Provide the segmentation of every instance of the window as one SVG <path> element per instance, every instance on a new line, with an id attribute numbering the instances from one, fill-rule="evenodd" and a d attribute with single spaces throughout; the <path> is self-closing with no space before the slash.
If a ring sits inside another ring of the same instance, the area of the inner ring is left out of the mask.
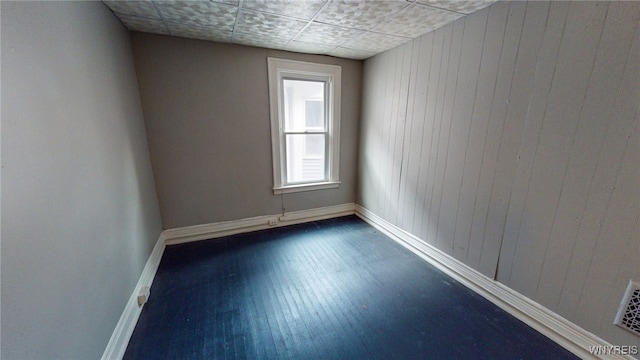
<path id="1" fill-rule="evenodd" d="M 340 66 L 309 63 L 282 59 L 268 58 L 269 88 L 271 115 L 272 147 L 275 194 L 338 187 L 340 103 L 340 92 L 341 70 Z"/>

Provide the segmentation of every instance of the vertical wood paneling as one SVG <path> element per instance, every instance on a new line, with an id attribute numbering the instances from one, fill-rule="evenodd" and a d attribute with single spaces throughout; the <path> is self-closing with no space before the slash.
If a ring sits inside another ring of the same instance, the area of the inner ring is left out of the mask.
<path id="1" fill-rule="evenodd" d="M 452 180 L 447 182 L 452 193 L 451 203 L 455 205 L 455 213 L 450 215 L 453 219 L 453 255 L 460 260 L 465 260 L 469 241 L 469 235 L 470 221 L 468 227 L 458 223 L 465 217 L 470 220 L 472 211 L 473 194 L 468 197 L 469 201 L 461 201 L 462 190 L 466 165 L 467 146 L 469 142 L 469 137 L 472 124 L 474 99 L 477 94 L 478 78 L 486 24 L 489 12 L 485 10 L 473 17 L 467 18 L 465 22 L 464 35 L 462 44 L 461 61 L 457 86 L 458 90 L 453 113 L 454 122 L 451 137 L 453 141 L 451 145 L 448 158 L 452 160 L 448 176 Z M 476 169 L 478 164 L 468 164 Z"/>
<path id="2" fill-rule="evenodd" d="M 532 104 L 532 94 L 540 82 L 538 81 L 541 74 L 536 71 L 541 59 L 540 52 L 544 43 L 545 28 L 548 23 L 547 15 L 549 7 L 549 3 L 528 2 L 515 70 L 508 102 L 507 115 L 505 131 L 503 135 L 504 142 L 513 143 L 518 146 L 510 148 L 512 154 L 505 159 L 507 172 L 505 174 L 509 183 L 513 184 L 509 190 L 509 198 L 508 209 L 505 220 L 502 245 L 500 251 L 500 261 L 497 279 L 503 280 L 500 275 L 510 270 L 516 246 L 513 239 L 517 239 L 517 230 L 521 218 L 513 216 L 513 208 L 519 208 L 520 198 L 527 192 L 517 188 L 521 184 L 514 180 L 518 175 L 517 169 L 522 165 L 528 167 L 529 161 L 522 161 L 522 150 L 519 151 L 515 149 L 522 149 L 524 144 L 531 135 L 522 131 L 527 127 L 526 119 Z M 560 10 L 560 18 L 564 19 Z M 549 91 L 546 87 L 545 94 Z M 547 85 L 543 81 L 541 85 Z M 551 71 L 552 77 L 555 72 Z M 501 256 L 506 253 L 510 255 Z M 536 136 L 535 131 L 532 137 Z"/>
<path id="3" fill-rule="evenodd" d="M 569 2 L 555 2 L 550 4 L 550 11 L 546 22 L 546 26 L 536 65 L 536 72 L 525 119 L 525 123 L 518 156 L 518 162 L 504 233 L 505 238 L 516 238 L 523 207 L 533 161 L 538 143 L 539 135 L 544 117 L 552 81 L 555 71 L 556 62 L 568 10 Z M 515 242 L 506 241 L 503 245 L 501 251 L 501 261 L 497 276 L 499 281 L 510 275 L 516 246 Z"/>
<path id="4" fill-rule="evenodd" d="M 383 70 L 383 74 L 386 74 L 385 88 L 383 90 L 383 97 L 378 101 L 384 101 L 384 106 L 382 112 L 382 138 L 379 145 L 381 149 L 379 158 L 380 164 L 380 185 L 378 189 L 378 208 L 380 213 L 386 215 L 386 205 L 389 194 L 389 173 L 388 169 L 389 159 L 393 155 L 389 148 L 390 138 L 392 97 L 395 79 L 395 68 L 397 53 L 398 52 L 394 51 L 383 54 L 384 57 L 388 57 L 386 66 Z"/>
<path id="5" fill-rule="evenodd" d="M 395 61 L 393 71 L 393 84 L 388 95 L 391 99 L 391 105 L 389 121 L 389 137 L 387 145 L 387 151 L 386 156 L 388 157 L 385 172 L 386 176 L 385 196 L 384 214 L 385 218 L 391 220 L 397 207 L 397 198 L 395 197 L 397 186 L 397 177 L 399 176 L 392 171 L 396 166 L 397 157 L 396 153 L 397 133 L 400 121 L 398 121 L 399 99 L 401 90 L 402 72 L 402 68 L 404 52 L 399 49 L 394 52 L 395 56 Z"/>
<path id="6" fill-rule="evenodd" d="M 591 292 L 606 291 L 619 297 L 629 278 L 637 278 L 640 271 L 637 260 L 640 256 L 638 236 L 638 177 L 638 127 L 640 120 L 638 113 L 638 100 L 640 93 L 640 31 L 637 21 L 640 14 L 640 9 L 629 4 L 611 4 L 610 15 L 625 13 L 624 18 L 613 21 L 607 19 L 607 25 L 619 27 L 620 42 L 627 33 L 621 31 L 626 26 L 635 26 L 635 35 L 629 53 L 614 105 L 612 109 L 606 138 L 597 162 L 595 173 L 590 184 L 587 205 L 579 226 L 576 244 L 572 249 L 572 255 L 559 303 L 559 311 L 568 313 L 570 319 L 589 327 L 595 324 L 592 316 L 588 316 L 590 307 L 602 306 L 599 302 L 608 300 L 614 301 L 619 299 L 607 297 L 597 299 L 585 296 Z M 611 266 L 618 258 L 625 259 L 619 266 Z M 600 326 L 608 324 L 610 319 L 605 317 L 601 319 Z M 622 271 L 623 279 L 611 271 Z M 602 330 L 606 334 L 613 331 L 607 327 Z M 579 306 L 568 307 L 567 302 L 572 302 Z M 634 260 L 627 262 L 629 257 Z M 611 304 L 607 308 L 611 310 Z"/>
<path id="7" fill-rule="evenodd" d="M 468 255 L 466 263 L 474 268 L 478 268 L 483 244 L 484 234 L 491 181 L 489 169 L 493 170 L 494 164 L 488 164 L 494 157 L 489 155 L 497 152 L 498 142 L 496 135 L 498 131 L 492 125 L 491 108 L 496 88 L 497 76 L 509 7 L 502 5 L 490 7 L 483 48 L 479 78 L 474 107 L 473 124 L 476 128 L 485 127 L 484 132 L 476 133 L 473 128 L 470 139 L 468 161 L 474 164 L 478 164 L 479 168 L 474 191 L 474 205 L 471 222 L 470 241 L 468 245 Z M 465 177 L 468 181 L 471 176 Z"/>
<path id="8" fill-rule="evenodd" d="M 400 205 L 404 202 L 400 202 L 400 190 L 402 182 L 403 168 L 403 162 L 405 158 L 405 145 L 407 121 L 407 113 L 408 95 L 411 64 L 411 57 L 412 43 L 407 43 L 398 48 L 402 55 L 402 60 L 399 65 L 401 73 L 401 80 L 399 90 L 397 95 L 398 101 L 396 106 L 397 112 L 395 117 L 396 121 L 396 132 L 394 148 L 394 158 L 392 172 L 393 176 L 391 197 L 393 205 L 390 208 L 390 214 L 389 219 L 396 224 Z"/>
<path id="9" fill-rule="evenodd" d="M 627 139 L 632 128 L 638 124 L 637 107 L 639 74 L 638 67 L 638 43 L 640 39 L 637 28 L 633 46 L 628 59 L 622 81 L 617 93 L 616 103 L 612 110 L 609 126 L 604 144 L 598 158 L 595 172 L 590 184 L 586 208 L 579 225 L 576 244 L 572 249 L 572 254 L 560 298 L 558 302 L 558 312 L 567 314 L 570 319 L 578 320 L 575 316 L 577 308 L 575 304 L 579 304 L 583 295 L 584 285 L 587 280 L 585 276 L 589 269 L 593 258 L 597 255 L 595 251 L 610 202 L 611 195 L 615 189 L 615 181 L 625 152 L 638 150 L 627 146 Z M 632 252 L 637 262 L 637 254 Z"/>
<path id="10" fill-rule="evenodd" d="M 386 179 L 385 181 L 386 185 L 384 189 L 385 197 L 384 210 L 385 218 L 390 219 L 394 216 L 397 208 L 397 198 L 396 198 L 398 182 L 398 174 L 394 173 L 398 159 L 396 152 L 397 134 L 399 125 L 398 116 L 402 77 L 402 70 L 404 51 L 396 51 L 394 65 L 392 73 L 393 85 L 387 95 L 391 98 L 391 105 L 389 121 L 389 137 L 387 145 L 387 164 L 385 169 Z"/>
<path id="11" fill-rule="evenodd" d="M 517 237 L 505 238 L 505 241 L 517 241 L 516 250 L 513 262 L 519 265 L 513 268 L 507 279 L 501 279 L 528 297 L 534 297 L 550 232 L 556 213 L 571 146 L 574 139 L 579 116 L 583 103 L 594 62 L 596 46 L 599 42 L 603 22 L 607 7 L 597 3 L 570 3 L 568 14 L 549 98 L 546 109 L 539 141 L 534 160 Z"/>
<path id="12" fill-rule="evenodd" d="M 451 205 L 448 198 L 444 197 L 443 191 L 445 183 L 446 163 L 452 125 L 452 117 L 460 60 L 462 38 L 464 27 L 464 21 L 458 21 L 453 24 L 451 42 L 449 50 L 449 61 L 442 106 L 441 119 L 441 128 L 437 151 L 437 159 L 435 171 L 435 181 L 433 191 L 433 197 L 431 203 L 430 219 L 431 225 L 431 233 L 434 238 L 433 242 L 440 248 L 450 253 L 453 247 L 453 228 L 448 226 L 451 219 L 443 217 L 441 222 L 441 214 L 443 209 L 447 210 Z"/>
<path id="13" fill-rule="evenodd" d="M 450 254 L 454 254 L 455 211 L 457 206 L 458 182 L 462 174 L 457 175 L 460 169 L 459 149 L 462 145 L 462 134 L 465 130 L 459 123 L 465 120 L 459 116 L 465 103 L 462 99 L 472 83 L 465 84 L 465 86 L 459 86 L 461 82 L 466 82 L 465 76 L 469 73 L 468 55 L 464 51 L 470 44 L 464 44 L 465 32 L 468 20 L 457 22 L 461 25 L 454 28 L 454 37 L 452 43 L 452 54 L 454 60 L 452 64 L 456 70 L 451 72 L 452 89 L 445 101 L 446 106 L 443 115 L 443 121 L 448 129 L 448 134 L 439 159 L 443 165 L 442 172 L 438 176 L 442 178 L 442 183 L 439 191 L 440 195 L 439 220 L 438 219 L 437 237 Z"/>
<path id="14" fill-rule="evenodd" d="M 424 123 L 423 130 L 421 134 L 422 141 L 420 145 L 420 156 L 416 197 L 416 209 L 414 213 L 413 232 L 425 239 L 428 239 L 424 234 L 424 213 L 429 210 L 424 206 L 427 204 L 427 190 L 431 182 L 428 173 L 430 169 L 431 158 L 430 153 L 433 142 L 433 138 L 435 133 L 435 121 L 436 95 L 441 77 L 440 69 L 442 56 L 444 55 L 443 46 L 445 33 L 442 31 L 437 31 L 430 36 L 423 37 L 421 41 L 421 49 L 420 58 L 429 60 L 431 66 L 426 67 L 428 72 L 428 79 L 426 79 L 424 91 L 416 95 L 421 96 L 416 102 L 421 105 L 418 114 L 424 118 Z"/>
<path id="15" fill-rule="evenodd" d="M 557 274 L 567 274 L 571 252 L 565 251 L 576 246 L 578 227 L 582 219 L 589 193 L 590 182 L 593 177 L 597 163 L 593 160 L 597 158 L 602 148 L 611 120 L 611 113 L 615 106 L 616 96 L 633 38 L 634 24 L 632 20 L 634 13 L 628 7 L 618 6 L 610 6 L 595 62 L 580 116 L 564 180 L 554 223 L 552 228 L 535 296 L 545 303 L 557 304 L 564 282 Z M 626 119 L 632 118 L 627 114 Z"/>
<path id="16" fill-rule="evenodd" d="M 627 216 L 619 217 L 614 217 L 615 221 L 612 227 L 619 244 L 621 239 L 624 243 L 620 248 L 626 248 L 622 262 L 616 268 L 616 278 L 612 281 L 600 276 L 599 269 L 590 269 L 592 275 L 603 279 L 594 286 L 599 289 L 603 286 L 609 286 L 611 295 L 622 294 L 622 289 L 626 288 L 629 279 L 637 279 L 639 270 L 638 260 L 640 256 L 640 241 L 638 241 L 638 234 L 640 227 L 640 208 L 638 182 L 640 178 L 640 168 L 636 165 L 640 163 L 640 112 L 640 107 L 637 107 L 637 111 L 634 117 L 636 123 L 628 135 L 627 153 L 632 159 L 626 163 L 631 167 L 626 173 L 627 177 L 621 177 L 617 186 L 616 190 L 621 192 L 624 203 L 620 205 L 624 210 Z M 618 329 L 609 327 L 610 319 L 615 316 L 617 309 L 604 303 L 603 308 L 608 309 L 602 312 L 599 331 L 604 338 L 615 337 Z M 640 84 L 640 55 L 640 42 L 636 41 L 635 46 L 631 49 L 634 53 L 633 63 L 636 79 L 636 84 Z M 619 245 L 608 243 L 607 238 L 601 238 L 599 242 L 613 247 Z M 580 305 L 582 309 L 587 309 L 591 306 L 602 306 L 598 304 L 594 305 L 585 303 Z M 627 343 L 633 343 L 634 336 L 627 334 L 628 338 Z M 606 255 L 620 256 L 620 252 L 612 253 L 610 252 Z M 640 88 L 635 93 L 636 99 L 640 98 Z M 635 34 L 640 35 L 640 28 L 638 28 Z M 640 39 L 639 35 L 635 39 Z"/>
<path id="17" fill-rule="evenodd" d="M 405 204 L 408 200 L 406 195 L 409 175 L 409 166 L 411 146 L 411 134 L 413 123 L 413 104 L 415 97 L 415 87 L 418 58 L 418 52 L 415 47 L 419 47 L 419 41 L 412 41 L 407 43 L 405 48 L 406 56 L 405 61 L 408 61 L 407 78 L 408 83 L 406 97 L 404 134 L 403 137 L 401 162 L 400 183 L 398 197 L 398 205 L 397 224 L 403 224 L 406 218 L 405 213 L 408 208 L 414 208 Z"/>
<path id="18" fill-rule="evenodd" d="M 378 83 L 379 76 L 376 76 L 368 62 L 367 66 L 363 66 L 362 89 L 362 97 L 361 122 L 359 125 L 359 144 L 361 149 L 370 149 L 365 153 L 359 153 L 359 158 L 358 171 L 363 172 L 366 168 L 372 173 L 376 167 L 371 164 L 375 156 L 373 144 L 378 143 L 377 134 L 377 123 L 374 119 L 375 112 L 373 103 L 376 98 L 375 93 L 381 87 Z M 356 201 L 358 203 L 364 203 L 363 194 L 370 194 L 375 193 L 375 186 L 378 181 L 363 181 L 363 177 L 358 177 L 357 184 L 358 191 Z M 380 57 L 371 58 L 371 62 L 376 62 L 380 61 Z M 368 205 L 373 208 L 370 200 Z"/>
<path id="19" fill-rule="evenodd" d="M 505 129 L 509 129 L 509 124 L 505 124 L 507 107 L 518 50 L 518 45 L 520 38 L 526 6 L 526 3 L 512 2 L 509 5 L 509 13 L 506 24 L 495 90 L 491 105 L 490 136 L 486 141 L 489 146 L 485 148 L 486 166 L 481 173 L 481 182 L 483 176 L 487 177 L 487 187 L 478 191 L 485 191 L 489 194 L 488 201 L 485 206 L 486 212 L 484 223 L 484 229 L 482 249 L 477 269 L 486 276 L 494 278 L 501 246 L 508 202 L 510 184 L 506 178 L 510 170 L 507 165 L 516 150 L 503 140 L 505 136 Z"/>
<path id="20" fill-rule="evenodd" d="M 397 225 L 488 276 L 493 277 L 613 343 L 625 345 L 634 341 L 632 335 L 610 324 L 628 279 L 640 279 L 638 178 L 638 104 L 640 83 L 639 34 L 640 4 L 632 2 L 501 2 L 365 62 L 365 87 L 380 86 L 384 89 L 365 89 L 364 103 L 361 137 L 361 204 Z"/>
<path id="21" fill-rule="evenodd" d="M 358 196 L 363 203 L 367 203 L 379 213 L 379 190 L 382 185 L 380 179 L 382 150 L 383 128 L 383 111 L 384 107 L 383 92 L 386 87 L 386 73 L 380 70 L 386 68 L 387 53 L 380 56 L 373 58 L 363 66 L 363 92 L 367 92 L 368 98 L 363 98 L 362 102 L 363 106 L 360 128 L 360 145 L 363 146 L 360 151 L 360 166 L 359 173 L 362 174 L 368 172 L 368 179 L 359 175 L 359 184 L 366 184 L 371 188 L 370 192 L 359 191 Z M 370 141 L 364 138 L 365 131 L 371 134 Z M 368 161 L 363 161 L 363 159 L 368 159 Z"/>
<path id="22" fill-rule="evenodd" d="M 625 284 L 616 284 L 617 276 L 622 269 L 618 266 L 612 266 L 624 259 L 627 252 L 637 251 L 639 200 L 637 168 L 639 159 L 638 154 L 637 126 L 630 130 L 628 145 L 618 173 L 607 212 L 605 216 L 593 256 L 598 257 L 598 261 L 592 261 L 585 278 L 585 286 L 575 316 L 587 328 L 593 329 L 597 332 L 601 332 L 603 327 L 611 321 L 616 312 L 615 306 L 607 306 L 611 301 L 610 297 L 604 296 L 586 296 L 584 295 L 601 291 L 605 294 L 614 294 L 618 301 L 622 295 Z M 602 312 L 592 314 L 593 309 L 607 309 Z M 638 257 L 636 257 L 633 265 L 638 268 Z M 605 318 L 605 313 L 610 318 Z M 628 338 L 632 341 L 633 337 Z"/>
<path id="23" fill-rule="evenodd" d="M 437 239 L 435 235 L 437 223 L 437 215 L 432 211 L 436 202 L 434 199 L 434 188 L 437 176 L 436 173 L 438 158 L 438 153 L 442 130 L 442 116 L 449 65 L 451 42 L 453 31 L 453 26 L 448 26 L 442 32 L 442 45 L 439 65 L 436 70 L 438 73 L 438 86 L 433 92 L 433 96 L 430 87 L 429 96 L 427 99 L 427 114 L 430 114 L 429 107 L 433 105 L 433 118 L 426 117 L 428 122 L 430 118 L 433 124 L 431 128 L 425 127 L 425 133 L 424 138 L 429 137 L 429 146 L 423 146 L 422 159 L 421 165 L 427 170 L 424 181 L 426 185 L 422 216 L 422 229 L 419 235 L 432 245 L 436 245 Z"/>
<path id="24" fill-rule="evenodd" d="M 407 114 L 410 124 L 407 128 L 408 133 L 405 133 L 405 139 L 409 140 L 406 146 L 406 156 L 402 159 L 406 159 L 404 189 L 401 189 L 401 194 L 403 194 L 405 203 L 399 208 L 403 213 L 399 216 L 398 224 L 409 231 L 413 230 L 414 214 L 416 210 L 416 196 L 418 184 L 419 164 L 422 141 L 424 108 L 418 104 L 424 104 L 425 93 L 429 78 L 429 64 L 431 60 L 431 53 L 430 48 L 426 50 L 429 55 L 424 61 L 420 61 L 421 45 L 424 39 L 431 44 L 433 36 L 420 39 L 412 42 L 412 58 L 411 69 L 412 75 L 410 78 L 411 83 L 408 95 Z"/>
<path id="25" fill-rule="evenodd" d="M 375 105 L 375 123 L 378 129 L 378 141 L 371 146 L 376 156 L 373 163 L 377 163 L 375 176 L 376 191 L 371 195 L 375 196 L 375 205 L 379 213 L 382 213 L 383 206 L 381 206 L 382 198 L 381 194 L 387 185 L 383 180 L 385 176 L 385 170 L 384 166 L 387 155 L 386 145 L 388 140 L 388 119 L 385 112 L 389 107 L 386 102 L 390 100 L 387 96 L 386 92 L 389 87 L 389 70 L 392 57 L 392 53 L 387 53 L 380 57 L 381 62 L 380 67 L 383 71 L 379 72 L 378 77 L 381 85 L 377 92 L 378 95 L 374 101 Z"/>
<path id="26" fill-rule="evenodd" d="M 359 152 L 359 172 L 368 171 L 368 178 L 365 182 L 363 177 L 358 177 L 358 187 L 357 202 L 362 204 L 366 202 L 373 211 L 378 211 L 377 202 L 373 202 L 370 198 L 364 198 L 365 195 L 376 194 L 379 186 L 378 175 L 379 167 L 374 165 L 379 157 L 379 148 L 381 133 L 379 117 L 380 112 L 379 93 L 383 88 L 381 81 L 382 76 L 379 76 L 379 72 L 373 70 L 381 67 L 382 56 L 372 58 L 363 67 L 363 84 L 362 88 L 363 94 L 361 116 L 361 122 L 359 128 L 361 149 L 367 149 L 367 152 Z"/>

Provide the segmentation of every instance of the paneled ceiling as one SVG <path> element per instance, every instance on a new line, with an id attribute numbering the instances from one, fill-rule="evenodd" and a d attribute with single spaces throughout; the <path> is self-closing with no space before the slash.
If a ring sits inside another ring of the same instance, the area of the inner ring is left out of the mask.
<path id="1" fill-rule="evenodd" d="M 103 1 L 115 14 L 129 30 L 197 39 L 316 54 L 321 54 L 354 59 L 364 59 L 397 46 L 489 5 L 495 1 L 398 0 L 245 0 L 157 1 Z"/>

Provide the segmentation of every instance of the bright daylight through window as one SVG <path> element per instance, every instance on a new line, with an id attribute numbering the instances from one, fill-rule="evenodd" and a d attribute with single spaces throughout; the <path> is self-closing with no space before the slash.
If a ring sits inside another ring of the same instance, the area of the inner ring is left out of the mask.
<path id="1" fill-rule="evenodd" d="M 274 170 L 274 194 L 338 187 L 340 100 L 340 90 L 341 70 L 340 66 L 309 63 L 282 59 L 268 58 L 270 103 L 271 111 L 272 146 Z"/>

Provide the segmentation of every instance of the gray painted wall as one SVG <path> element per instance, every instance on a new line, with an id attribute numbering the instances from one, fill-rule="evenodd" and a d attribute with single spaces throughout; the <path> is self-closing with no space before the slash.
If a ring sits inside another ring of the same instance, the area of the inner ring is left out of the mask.
<path id="1" fill-rule="evenodd" d="M 280 213 L 284 204 L 285 212 L 355 202 L 357 167 L 357 134 L 360 111 L 362 62 L 323 56 L 305 55 L 272 50 L 139 33 L 131 33 L 135 60 L 152 162 L 164 227 L 172 228 Z M 340 172 L 341 187 L 332 189 L 280 195 L 273 195 L 273 183 L 267 69 L 267 56 L 338 65 L 342 66 L 342 97 Z"/>
<path id="2" fill-rule="evenodd" d="M 358 202 L 389 221 L 424 240 L 489 277 L 494 278 L 616 345 L 637 345 L 638 337 L 611 324 L 629 278 L 640 280 L 639 182 L 638 101 L 640 97 L 640 2 L 517 2 L 499 3 L 365 62 L 363 81 L 363 118 L 361 123 Z"/>
<path id="3" fill-rule="evenodd" d="M 101 2 L 1 2 L 2 105 L 2 249 L 1 260 L 2 320 L 2 359 L 95 359 L 101 356 L 161 231 L 160 215 L 155 193 L 130 42 L 128 32 Z"/>

